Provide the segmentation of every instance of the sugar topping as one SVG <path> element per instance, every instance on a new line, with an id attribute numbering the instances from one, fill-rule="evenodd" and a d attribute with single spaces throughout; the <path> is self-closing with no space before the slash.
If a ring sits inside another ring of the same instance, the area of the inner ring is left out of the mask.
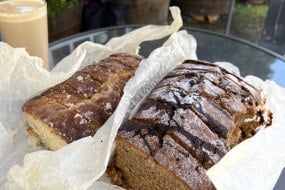
<path id="1" fill-rule="evenodd" d="M 139 118 L 144 118 L 146 119 L 157 120 L 155 121 L 161 124 L 168 125 L 169 123 L 169 119 L 170 121 L 169 115 L 163 110 L 159 110 L 154 106 L 153 106 L 148 109 L 141 111 L 143 112 L 138 113 L 136 117 Z"/>
<path id="2" fill-rule="evenodd" d="M 66 98 L 68 101 L 71 97 L 71 95 L 69 94 L 68 95 L 67 93 Z"/>
<path id="3" fill-rule="evenodd" d="M 84 112 L 83 115 L 88 118 L 90 118 L 94 113 L 91 111 L 86 111 L 88 112 Z"/>
<path id="4" fill-rule="evenodd" d="M 84 124 L 88 124 L 88 121 L 85 119 L 81 119 L 79 123 L 80 125 Z"/>
<path id="5" fill-rule="evenodd" d="M 69 107 L 70 110 L 73 106 L 74 108 L 74 103 L 69 103 L 65 104 Z"/>
<path id="6" fill-rule="evenodd" d="M 107 102 L 104 107 L 106 110 L 112 110 L 112 106 L 110 102 Z"/>
<path id="7" fill-rule="evenodd" d="M 78 113 L 76 113 L 74 117 L 74 119 L 79 118 L 83 119 L 82 118 L 82 115 Z"/>
<path id="8" fill-rule="evenodd" d="M 182 106 L 183 104 L 187 104 L 190 105 L 196 103 L 197 102 L 196 98 L 197 100 L 197 96 L 195 96 L 191 94 L 192 95 L 188 95 L 184 97 L 181 101 Z"/>
<path id="9" fill-rule="evenodd" d="M 84 78 L 80 75 L 76 78 L 78 80 L 76 81 L 82 82 Z"/>

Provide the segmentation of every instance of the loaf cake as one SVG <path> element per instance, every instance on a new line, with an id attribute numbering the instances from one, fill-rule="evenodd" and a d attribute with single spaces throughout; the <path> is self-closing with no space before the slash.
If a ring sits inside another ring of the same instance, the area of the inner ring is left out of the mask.
<path id="1" fill-rule="evenodd" d="M 73 141 L 86 136 L 94 135 L 96 132 L 104 123 L 113 112 L 118 104 L 123 93 L 123 89 L 126 83 L 134 74 L 142 58 L 137 56 L 125 54 L 114 54 L 96 64 L 90 65 L 77 72 L 65 81 L 49 89 L 25 103 L 22 108 L 24 114 L 24 118 L 28 126 L 28 130 L 31 135 L 36 138 L 48 148 L 52 150 L 56 150 Z"/>
<path id="2" fill-rule="evenodd" d="M 262 102 L 259 91 L 239 77 L 216 65 L 206 62 L 188 60 L 172 71 L 161 81 L 155 87 L 139 107 L 137 112 L 120 127 L 116 139 L 116 146 L 113 163 L 108 172 L 114 183 L 135 190 L 175 189 L 179 190 L 198 189 L 214 189 L 213 185 L 204 172 L 219 161 L 230 149 L 243 140 L 254 135 L 256 127 L 262 122 L 260 111 Z"/>

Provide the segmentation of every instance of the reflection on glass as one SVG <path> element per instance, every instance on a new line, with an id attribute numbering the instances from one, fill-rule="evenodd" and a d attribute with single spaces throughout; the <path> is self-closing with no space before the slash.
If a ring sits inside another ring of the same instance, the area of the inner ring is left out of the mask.
<path id="1" fill-rule="evenodd" d="M 285 87 L 285 77 L 283 77 L 285 70 L 285 61 L 282 60 L 260 49 L 242 42 L 226 37 L 214 34 L 206 33 L 202 31 L 199 31 L 188 29 L 188 33 L 192 34 L 197 40 L 198 46 L 197 50 L 197 54 L 200 59 L 212 62 L 220 61 L 224 61 L 232 63 L 238 66 L 240 70 L 242 76 L 250 75 L 254 75 L 259 77 L 263 79 L 271 79 L 275 81 L 280 85 Z M 104 44 L 105 43 L 112 38 L 119 36 L 131 31 L 138 27 L 119 27 L 105 30 L 98 30 L 92 34 L 92 38 L 95 42 Z M 160 47 L 167 38 L 145 42 L 141 44 L 140 55 L 146 57 L 156 48 Z M 61 42 L 61 46 L 64 46 L 65 42 Z M 91 35 L 88 33 L 84 35 Z M 80 36 L 81 39 L 84 36 Z"/>
<path id="2" fill-rule="evenodd" d="M 220 61 L 224 61 L 232 63 L 237 66 L 240 70 L 242 76 L 249 75 L 255 75 L 263 79 L 271 78 L 272 72 L 273 72 L 270 67 L 270 64 L 274 62 L 275 58 L 267 53 L 243 43 L 233 40 L 219 36 L 197 32 L 193 32 L 193 34 L 196 38 L 198 43 L 198 48 L 197 53 L 199 58 L 202 59 L 213 62 Z"/>
<path id="3" fill-rule="evenodd" d="M 277 59 L 272 63 L 271 68 L 274 71 L 271 77 L 271 79 L 277 82 L 277 84 L 281 85 L 281 86 L 285 87 L 285 63 L 282 61 L 278 59 Z"/>

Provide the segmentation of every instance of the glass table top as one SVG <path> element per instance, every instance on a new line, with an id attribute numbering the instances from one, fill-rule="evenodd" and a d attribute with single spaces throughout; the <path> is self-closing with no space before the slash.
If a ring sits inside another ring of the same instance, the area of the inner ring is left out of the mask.
<path id="1" fill-rule="evenodd" d="M 280 55 L 261 47 L 246 41 L 221 34 L 190 28 L 182 28 L 182 30 L 186 30 L 196 38 L 198 46 L 197 51 L 198 58 L 204 60 L 212 62 L 221 61 L 231 62 L 239 68 L 242 76 L 251 75 L 257 76 L 263 79 L 271 79 L 281 86 L 285 87 L 285 77 L 283 76 L 285 73 L 285 58 Z M 107 28 L 97 29 L 67 37 L 50 44 L 50 56 L 51 68 L 64 57 L 70 54 L 72 50 L 76 48 L 80 44 L 85 41 L 92 41 L 98 43 L 104 44 L 110 39 L 114 37 L 120 36 L 133 30 L 141 26 L 119 26 Z M 142 43 L 140 53 L 143 56 L 147 57 L 151 51 L 162 44 L 166 39 L 151 41 Z"/>

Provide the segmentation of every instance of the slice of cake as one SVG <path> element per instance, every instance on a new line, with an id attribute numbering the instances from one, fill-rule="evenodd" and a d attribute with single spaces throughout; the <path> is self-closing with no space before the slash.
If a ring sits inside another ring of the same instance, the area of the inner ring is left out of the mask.
<path id="1" fill-rule="evenodd" d="M 125 54 L 114 54 L 96 64 L 92 64 L 77 72 L 67 80 L 49 89 L 41 94 L 26 102 L 22 108 L 25 120 L 31 133 L 38 138 L 40 142 L 44 144 L 48 148 L 52 150 L 56 150 L 73 141 L 86 136 L 94 135 L 97 131 L 114 111 L 121 98 L 125 84 L 134 74 L 142 58 L 137 56 Z"/>
<path id="2" fill-rule="evenodd" d="M 210 63 L 198 61 L 186 61 L 167 75 L 152 91 L 144 101 L 134 116 L 123 124 L 118 131 L 113 166 L 109 173 L 115 183 L 132 189 L 146 190 L 163 189 L 214 189 L 213 185 L 204 172 L 216 163 L 234 146 L 254 133 L 256 127 L 260 124 L 257 120 L 261 103 L 260 92 L 255 88 L 241 79 L 222 68 Z"/>

